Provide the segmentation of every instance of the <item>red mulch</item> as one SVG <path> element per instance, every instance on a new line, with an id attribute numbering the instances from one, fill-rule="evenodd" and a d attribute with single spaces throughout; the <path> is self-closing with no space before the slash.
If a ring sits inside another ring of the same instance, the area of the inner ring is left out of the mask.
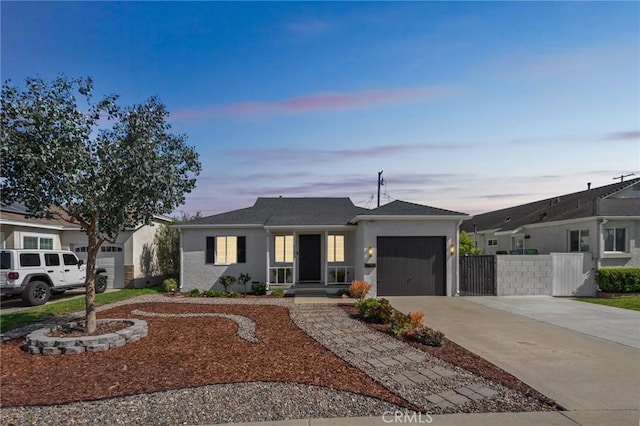
<path id="1" fill-rule="evenodd" d="M 422 351 L 451 364 L 469 371 L 474 374 L 478 375 L 500 384 L 508 388 L 516 390 L 539 401 L 545 405 L 557 409 L 563 409 L 557 403 L 521 381 L 514 376 L 479 356 L 450 340 L 445 337 L 443 346 L 439 347 L 435 347 L 421 344 L 407 339 L 402 339 L 407 343 Z M 340 305 L 347 313 L 351 318 L 356 319 L 376 330 L 384 332 L 389 325 L 375 324 L 364 321 L 359 315 L 358 309 L 351 305 Z"/>
<path id="2" fill-rule="evenodd" d="M 411 409 L 416 408 L 378 384 L 361 371 L 347 364 L 308 336 L 291 321 L 286 307 L 257 305 L 212 305 L 147 303 L 123 306 L 103 312 L 98 318 L 135 318 L 129 313 L 136 309 L 159 313 L 186 313 L 209 312 L 238 314 L 252 319 L 257 323 L 256 335 L 262 341 L 257 344 L 249 343 L 236 336 L 237 324 L 227 319 L 216 317 L 171 318 L 145 317 L 149 330 L 148 336 L 137 342 L 104 352 L 54 356 L 30 355 L 22 349 L 23 339 L 11 340 L 0 345 L 0 380 L 2 387 L 0 406 L 57 404 L 215 384 L 261 381 L 294 382 L 328 387 L 361 394 L 392 402 Z"/>

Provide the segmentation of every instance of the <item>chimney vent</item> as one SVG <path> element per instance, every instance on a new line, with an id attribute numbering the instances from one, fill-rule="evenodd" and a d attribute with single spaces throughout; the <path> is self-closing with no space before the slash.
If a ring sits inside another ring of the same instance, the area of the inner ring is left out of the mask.
<path id="1" fill-rule="evenodd" d="M 591 188 L 591 182 L 587 182 L 587 189 L 590 190 Z"/>

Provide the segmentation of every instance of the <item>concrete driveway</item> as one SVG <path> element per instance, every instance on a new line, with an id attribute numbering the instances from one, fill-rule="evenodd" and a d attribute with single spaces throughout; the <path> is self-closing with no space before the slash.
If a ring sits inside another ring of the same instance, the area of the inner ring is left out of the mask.
<path id="1" fill-rule="evenodd" d="M 568 410 L 573 410 L 574 420 L 580 424 L 637 424 L 640 413 L 640 353 L 638 342 L 640 326 L 640 312 L 589 304 L 583 302 L 545 297 L 425 297 L 387 297 L 394 307 L 404 312 L 421 311 L 425 313 L 425 323 L 444 332 L 448 338 L 485 358 L 556 401 Z M 621 421 L 612 423 L 613 418 Z"/>

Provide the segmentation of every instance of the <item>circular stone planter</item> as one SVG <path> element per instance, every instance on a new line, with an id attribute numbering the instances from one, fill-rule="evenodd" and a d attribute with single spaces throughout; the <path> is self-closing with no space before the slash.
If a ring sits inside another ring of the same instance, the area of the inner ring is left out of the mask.
<path id="1" fill-rule="evenodd" d="M 148 332 L 147 324 L 145 320 L 129 319 L 113 319 L 108 319 L 97 320 L 97 324 L 102 324 L 110 322 L 123 322 L 131 324 L 130 326 L 118 331 L 111 333 L 91 336 L 73 337 L 49 337 L 48 334 L 68 327 L 83 326 L 84 322 L 80 321 L 74 322 L 51 328 L 45 328 L 37 330 L 29 334 L 26 339 L 26 348 L 30 354 L 54 355 L 67 354 L 74 354 L 86 352 L 99 352 L 123 346 L 128 343 L 137 341 L 146 336 Z"/>

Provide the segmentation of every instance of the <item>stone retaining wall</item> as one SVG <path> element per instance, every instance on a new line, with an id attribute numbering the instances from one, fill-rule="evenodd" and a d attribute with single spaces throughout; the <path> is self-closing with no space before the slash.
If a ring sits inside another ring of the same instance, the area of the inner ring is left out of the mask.
<path id="1" fill-rule="evenodd" d="M 61 329 L 64 325 L 56 327 L 39 329 L 29 334 L 26 339 L 26 346 L 29 353 L 34 354 L 50 355 L 73 354 L 87 352 L 98 352 L 123 346 L 128 343 L 138 341 L 147 335 L 148 330 L 146 321 L 134 319 L 104 319 L 97 320 L 97 324 L 109 322 L 126 322 L 131 324 L 131 326 L 115 332 L 101 335 L 77 337 L 50 337 L 46 335 L 53 331 Z M 67 326 L 83 326 L 85 322 L 76 322 L 65 325 Z"/>

